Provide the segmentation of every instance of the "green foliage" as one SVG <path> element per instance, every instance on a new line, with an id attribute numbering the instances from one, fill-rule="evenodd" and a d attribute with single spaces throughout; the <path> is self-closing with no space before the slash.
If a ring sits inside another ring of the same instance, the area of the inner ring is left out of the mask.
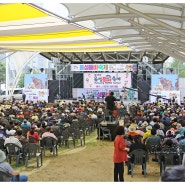
<path id="1" fill-rule="evenodd" d="M 0 78 L 0 83 L 5 83 L 6 81 L 6 64 L 2 62 L 0 64 L 0 75 L 1 73 Z"/>
<path id="2" fill-rule="evenodd" d="M 179 77 L 184 78 L 185 76 L 185 63 L 182 62 L 175 59 L 174 59 L 171 65 L 171 67 L 176 69 L 177 73 L 179 76 Z"/>
<path id="3" fill-rule="evenodd" d="M 25 87 L 24 86 L 24 78 L 26 74 L 30 74 L 28 73 L 23 73 L 25 74 L 21 74 L 20 78 L 19 78 L 17 86 L 21 88 Z"/>
<path id="4" fill-rule="evenodd" d="M 17 86 L 20 88 L 23 88 L 24 86 L 24 79 L 26 74 L 30 74 L 31 73 L 27 71 L 27 72 L 21 74 L 20 78 L 19 78 Z M 34 74 L 40 74 L 38 72 L 34 70 L 33 73 Z"/>

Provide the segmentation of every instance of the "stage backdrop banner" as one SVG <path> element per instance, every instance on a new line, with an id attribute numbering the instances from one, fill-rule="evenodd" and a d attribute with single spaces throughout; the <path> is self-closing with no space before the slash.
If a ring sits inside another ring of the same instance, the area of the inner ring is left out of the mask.
<path id="1" fill-rule="evenodd" d="M 114 96 L 121 101 L 137 101 L 138 99 L 138 92 L 136 90 L 138 89 L 133 90 L 133 91 L 132 95 L 128 90 L 124 90 L 124 93 L 122 88 L 120 89 L 109 89 L 89 88 L 73 88 L 73 97 L 77 99 L 83 99 L 82 94 L 86 95 L 85 96 L 85 100 L 89 100 L 90 98 L 90 94 L 92 93 L 95 100 L 103 100 L 104 102 L 104 98 L 110 94 L 110 92 L 114 92 Z"/>
<path id="2" fill-rule="evenodd" d="M 165 75 L 167 74 L 157 75 L 155 74 L 151 76 L 151 90 L 154 91 L 177 91 L 179 90 L 178 79 L 178 75 L 169 74 Z"/>
<path id="3" fill-rule="evenodd" d="M 26 74 L 24 80 L 24 85 L 25 89 L 48 89 L 48 82 L 47 75 L 45 74 Z"/>
<path id="4" fill-rule="evenodd" d="M 48 102 L 49 91 L 48 88 L 48 82 L 47 75 L 45 74 L 26 74 L 24 80 L 24 88 L 23 93 L 27 94 L 26 95 L 26 101 L 31 101 L 35 102 L 40 101 L 44 101 Z"/>
<path id="5" fill-rule="evenodd" d="M 48 102 L 48 100 L 49 90 L 47 89 L 24 89 L 23 92 L 24 93 L 26 94 L 26 102 L 28 99 L 29 103 L 31 101 L 35 102 L 39 101 L 43 101 Z"/>
<path id="6" fill-rule="evenodd" d="M 84 73 L 84 88 L 104 88 L 102 89 L 110 88 L 114 89 L 115 88 L 122 88 L 124 87 L 131 88 L 131 74 L 130 72 L 124 73 Z"/>

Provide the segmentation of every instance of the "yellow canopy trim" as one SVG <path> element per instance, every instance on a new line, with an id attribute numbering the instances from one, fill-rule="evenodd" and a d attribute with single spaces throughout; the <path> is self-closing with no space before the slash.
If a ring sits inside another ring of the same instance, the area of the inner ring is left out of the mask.
<path id="1" fill-rule="evenodd" d="M 0 5 L 0 22 L 11 21 L 16 20 L 20 20 L 33 18 L 37 18 L 46 16 L 50 16 L 49 15 L 39 10 L 28 5 L 23 3 L 24 4 L 18 3 L 14 3 L 16 4 L 6 4 Z"/>
<path id="2" fill-rule="evenodd" d="M 24 35 L 8 36 L 2 36 L 0 37 L 0 41 L 9 41 L 26 40 L 36 40 L 47 39 L 64 38 L 77 37 L 81 36 L 96 35 L 92 32 L 87 30 L 73 30 L 75 31 L 59 32 L 46 33 L 40 34 L 34 34 Z"/>
<path id="3" fill-rule="evenodd" d="M 8 49 L 16 50 L 31 51 L 48 52 L 95 52 L 112 51 L 131 51 L 131 48 L 130 48 L 126 46 L 122 46 L 120 47 L 105 47 L 89 48 L 68 48 L 70 49 L 66 48 L 57 48 L 53 47 L 47 48 L 45 49 L 41 47 L 41 48 L 34 49 L 32 48 L 27 48 L 27 47 L 19 49 L 14 48 L 10 48 Z"/>
<path id="4" fill-rule="evenodd" d="M 39 48 L 44 47 L 42 48 L 58 47 L 85 47 L 83 46 L 90 47 L 99 46 L 110 45 L 115 46 L 116 43 L 113 41 L 99 41 L 101 42 L 96 41 L 94 42 L 86 42 L 71 44 L 73 43 L 59 44 L 35 44 L 27 45 L 23 44 L 15 45 L 13 46 L 18 49 L 18 48 L 22 48 L 26 47 L 31 48 Z M 7 47 L 8 45 L 1 44 L 1 47 Z"/>

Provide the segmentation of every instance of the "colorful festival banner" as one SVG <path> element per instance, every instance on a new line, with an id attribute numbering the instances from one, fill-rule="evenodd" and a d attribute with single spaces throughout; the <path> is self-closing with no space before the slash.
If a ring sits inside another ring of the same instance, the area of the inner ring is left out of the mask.
<path id="1" fill-rule="evenodd" d="M 137 71 L 137 64 L 71 64 L 71 71 Z"/>
<path id="2" fill-rule="evenodd" d="M 25 89 L 24 87 L 23 93 L 25 93 L 26 97 L 26 101 L 31 101 L 35 102 L 40 101 L 44 101 L 48 102 L 49 91 L 48 88 L 48 82 L 47 75 L 45 74 L 27 74 L 26 76 L 25 74 L 24 85 Z"/>
<path id="3" fill-rule="evenodd" d="M 24 101 L 34 101 L 32 102 L 43 101 L 48 102 L 48 97 L 49 93 L 48 91 L 50 90 L 46 89 L 24 89 L 23 92 L 24 93 L 26 94 L 26 100 Z"/>
<path id="4" fill-rule="evenodd" d="M 84 88 L 104 88 L 102 89 L 110 88 L 112 89 L 117 88 L 121 88 L 125 87 L 130 88 L 131 86 L 131 73 L 129 72 L 125 73 L 84 73 Z"/>
<path id="5" fill-rule="evenodd" d="M 26 74 L 25 77 L 24 81 L 24 85 L 25 89 L 48 89 L 48 82 L 47 75 L 45 74 Z"/>
<path id="6" fill-rule="evenodd" d="M 179 89 L 178 79 L 178 75 L 169 74 L 165 75 L 165 74 L 160 75 L 156 75 L 156 74 L 151 76 L 151 90 L 154 91 L 178 91 Z"/>
<path id="7" fill-rule="evenodd" d="M 121 101 L 137 101 L 138 99 L 138 92 L 133 90 L 132 93 L 128 90 L 124 90 L 124 92 L 123 93 L 123 88 L 117 89 L 108 89 L 90 88 L 73 88 L 73 97 L 79 99 L 83 99 L 83 94 L 86 100 L 88 100 L 90 99 L 90 95 L 92 92 L 93 96 L 93 99 L 101 101 L 104 101 L 104 98 L 110 94 L 110 92 L 114 92 L 114 96 Z"/>

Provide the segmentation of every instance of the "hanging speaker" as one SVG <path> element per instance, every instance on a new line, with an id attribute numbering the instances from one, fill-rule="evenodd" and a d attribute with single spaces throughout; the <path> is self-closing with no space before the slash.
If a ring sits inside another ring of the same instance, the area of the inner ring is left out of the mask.
<path id="1" fill-rule="evenodd" d="M 54 70 L 52 70 L 52 79 L 55 80 L 56 80 L 56 71 Z"/>

